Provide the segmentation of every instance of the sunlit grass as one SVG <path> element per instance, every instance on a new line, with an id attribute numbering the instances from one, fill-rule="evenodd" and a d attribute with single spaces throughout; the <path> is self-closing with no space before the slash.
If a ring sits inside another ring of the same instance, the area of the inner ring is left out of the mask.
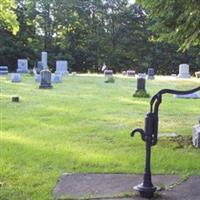
<path id="1" fill-rule="evenodd" d="M 104 84 L 104 76 L 94 75 L 69 76 L 64 78 L 63 83 L 55 85 L 52 90 L 44 90 L 38 89 L 38 84 L 34 82 L 34 78 L 24 74 L 22 78 L 22 83 L 11 83 L 9 77 L 0 77 L 0 81 L 1 134 L 0 138 L 1 142 L 0 149 L 1 154 L 0 187 L 0 199 L 5 200 L 21 200 L 26 199 L 43 200 L 52 198 L 52 191 L 60 175 L 65 172 L 77 172 L 142 173 L 144 166 L 144 144 L 138 134 L 135 138 L 130 138 L 130 133 L 133 128 L 144 127 L 144 118 L 149 109 L 149 99 L 132 98 L 132 95 L 136 87 L 136 78 L 125 78 L 121 76 L 116 77 L 115 83 L 109 84 Z M 174 142 L 160 138 L 157 145 L 152 148 L 153 153 L 152 160 L 152 173 L 183 174 L 196 174 L 200 175 L 200 165 L 199 156 L 200 150 L 194 148 L 190 145 L 181 148 Z M 197 124 L 197 120 L 200 115 L 200 100 L 192 100 L 176 99 L 171 95 L 165 95 L 160 108 L 159 117 L 160 115 L 159 133 L 176 133 L 184 136 L 191 135 L 193 125 Z M 162 88 L 180 89 L 190 89 L 200 85 L 199 79 L 177 80 L 170 77 L 164 78 L 157 77 L 155 81 L 147 81 L 147 90 L 152 95 Z M 20 103 L 11 103 L 11 97 L 17 94 L 20 98 Z"/>

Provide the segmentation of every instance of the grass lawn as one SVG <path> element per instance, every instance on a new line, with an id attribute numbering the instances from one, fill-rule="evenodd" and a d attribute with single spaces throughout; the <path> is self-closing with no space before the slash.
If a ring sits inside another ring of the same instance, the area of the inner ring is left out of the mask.
<path id="1" fill-rule="evenodd" d="M 34 78 L 24 74 L 22 83 L 11 83 L 9 78 L 0 77 L 1 84 L 0 89 L 1 128 L 0 141 L 0 200 L 44 200 L 52 198 L 52 191 L 59 177 L 64 172 L 136 173 L 143 173 L 145 148 L 140 136 L 130 137 L 131 130 L 135 128 L 143 128 L 145 115 L 149 110 L 149 99 L 133 98 L 132 95 L 136 87 L 136 78 L 129 78 L 117 77 L 115 83 L 105 84 L 103 76 L 89 76 L 85 75 L 65 77 L 62 84 L 54 84 L 53 89 L 49 90 L 38 89 L 38 84 L 34 82 Z M 200 149 L 194 149 L 187 139 L 180 142 L 165 138 L 159 138 L 158 144 L 152 148 L 152 173 L 189 175 L 193 174 L 200 175 Z M 192 126 L 197 124 L 197 120 L 200 115 L 200 100 L 177 99 L 170 95 L 165 95 L 160 108 L 159 133 L 175 133 L 184 137 L 191 136 Z M 199 79 L 180 80 L 157 77 L 154 81 L 147 81 L 147 90 L 152 95 L 164 88 L 178 89 L 182 90 L 191 89 L 200 85 Z M 12 103 L 10 98 L 14 95 L 20 95 L 20 103 Z"/>

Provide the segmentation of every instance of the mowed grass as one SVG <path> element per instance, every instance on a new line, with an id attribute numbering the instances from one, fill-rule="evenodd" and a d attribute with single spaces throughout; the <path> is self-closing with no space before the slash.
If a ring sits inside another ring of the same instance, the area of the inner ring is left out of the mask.
<path id="1" fill-rule="evenodd" d="M 53 89 L 49 90 L 38 89 L 38 84 L 34 82 L 34 78 L 24 74 L 22 83 L 11 83 L 9 78 L 0 77 L 1 83 L 0 87 L 1 91 L 0 99 L 1 117 L 0 153 L 1 157 L 0 164 L 0 200 L 44 200 L 53 198 L 52 191 L 62 173 L 71 172 L 110 173 L 143 173 L 145 152 L 144 143 L 138 135 L 131 139 L 130 133 L 133 128 L 144 128 L 144 118 L 149 109 L 149 99 L 133 98 L 132 95 L 136 87 L 136 78 L 130 78 L 116 77 L 116 82 L 109 84 L 104 83 L 104 77 L 95 75 L 91 76 L 84 75 L 65 77 L 62 84 L 54 84 Z M 200 175 L 200 150 L 194 148 L 190 145 L 186 145 L 182 148 L 175 142 L 163 138 L 159 138 L 158 144 L 152 148 L 152 174 L 175 174 L 186 175 L 195 174 Z M 200 115 L 200 100 L 177 99 L 170 95 L 164 95 L 160 110 L 159 133 L 175 133 L 184 136 L 191 136 L 193 125 L 197 124 L 197 120 Z M 147 90 L 152 95 L 164 88 L 178 89 L 182 90 L 191 89 L 200 85 L 200 81 L 196 79 L 178 80 L 157 77 L 157 80 L 147 81 Z M 20 96 L 20 103 L 12 103 L 10 98 L 15 95 Z"/>

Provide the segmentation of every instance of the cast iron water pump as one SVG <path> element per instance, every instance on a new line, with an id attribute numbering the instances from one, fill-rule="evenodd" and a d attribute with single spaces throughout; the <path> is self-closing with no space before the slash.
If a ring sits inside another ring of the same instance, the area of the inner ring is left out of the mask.
<path id="1" fill-rule="evenodd" d="M 190 94 L 196 92 L 200 90 L 200 85 L 199 87 L 186 91 L 180 91 L 168 89 L 164 89 L 159 91 L 158 93 L 153 96 L 150 102 L 150 112 L 146 114 L 145 123 L 145 130 L 138 128 L 132 131 L 131 134 L 132 138 L 134 136 L 136 132 L 140 132 L 142 140 L 146 142 L 146 154 L 145 171 L 144 176 L 143 183 L 140 184 L 134 187 L 134 189 L 140 192 L 140 196 L 143 197 L 148 198 L 152 198 L 154 194 L 154 192 L 159 188 L 155 187 L 152 183 L 151 176 L 151 146 L 155 145 L 157 144 L 158 130 L 158 114 L 159 106 L 162 101 L 162 95 L 167 93 L 170 94 L 185 95 Z"/>

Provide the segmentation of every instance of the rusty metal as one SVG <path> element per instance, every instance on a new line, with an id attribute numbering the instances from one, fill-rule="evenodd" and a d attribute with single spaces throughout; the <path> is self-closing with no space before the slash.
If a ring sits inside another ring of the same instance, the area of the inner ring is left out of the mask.
<path id="1" fill-rule="evenodd" d="M 151 98 L 150 105 L 150 112 L 146 114 L 145 123 L 145 128 L 144 130 L 140 128 L 134 129 L 131 133 L 132 138 L 137 132 L 141 134 L 141 137 L 144 142 L 145 140 L 146 146 L 146 153 L 145 170 L 144 174 L 143 181 L 142 183 L 134 187 L 134 189 L 140 192 L 140 196 L 146 198 L 151 198 L 154 196 L 154 192 L 159 189 L 157 188 L 159 187 L 154 186 L 151 179 L 151 146 L 155 145 L 157 144 L 158 132 L 158 123 L 159 119 L 158 117 L 159 105 L 161 104 L 162 100 L 162 95 L 165 94 L 170 94 L 183 95 L 190 94 L 195 92 L 200 91 L 200 87 L 198 87 L 191 90 L 184 91 L 180 91 L 168 89 L 165 89 L 161 90 Z"/>

